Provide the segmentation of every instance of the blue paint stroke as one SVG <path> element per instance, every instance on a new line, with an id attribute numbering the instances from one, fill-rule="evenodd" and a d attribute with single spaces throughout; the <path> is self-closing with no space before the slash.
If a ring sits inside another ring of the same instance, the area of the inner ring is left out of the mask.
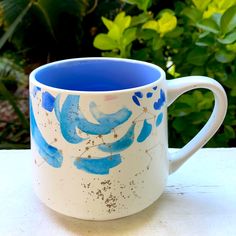
<path id="1" fill-rule="evenodd" d="M 152 92 L 148 92 L 146 95 L 147 98 L 151 98 L 153 95 L 153 93 Z"/>
<path id="2" fill-rule="evenodd" d="M 161 123 L 163 119 L 163 113 L 161 113 L 157 116 L 156 123 L 156 127 L 158 127 Z"/>
<path id="3" fill-rule="evenodd" d="M 42 95 L 42 107 L 46 110 L 50 112 L 52 112 L 52 111 L 54 107 L 55 100 L 54 96 L 53 96 L 48 92 L 43 92 Z"/>
<path id="4" fill-rule="evenodd" d="M 134 132 L 135 124 L 132 124 L 130 128 L 128 130 L 125 135 L 115 142 L 106 144 L 102 144 L 98 145 L 98 149 L 99 149 L 104 152 L 108 152 L 113 153 L 122 151 L 126 149 L 131 146 L 134 141 Z"/>
<path id="5" fill-rule="evenodd" d="M 110 169 L 115 167 L 121 163 L 121 158 L 120 154 L 115 154 L 117 155 L 113 155 L 97 159 L 80 158 L 79 160 L 75 160 L 74 163 L 77 169 L 85 170 L 83 171 L 93 174 L 98 174 L 102 175 L 109 174 L 109 171 Z"/>
<path id="6" fill-rule="evenodd" d="M 157 88 L 157 86 L 153 87 L 153 90 L 156 90 Z"/>
<path id="7" fill-rule="evenodd" d="M 138 106 L 140 106 L 140 103 L 138 99 L 134 94 L 132 97 L 133 102 Z"/>
<path id="8" fill-rule="evenodd" d="M 30 100 L 30 116 L 31 130 L 31 134 L 38 149 L 39 153 L 44 160 L 50 165 L 56 168 L 60 168 L 62 164 L 63 160 L 63 157 L 57 148 L 53 146 L 49 145 L 42 135 L 37 125 L 33 111 L 32 105 Z"/>
<path id="9" fill-rule="evenodd" d="M 34 98 L 37 94 L 37 92 L 41 91 L 41 88 L 37 86 L 34 86 L 33 89 L 32 94 L 33 92 L 33 96 Z"/>
<path id="10" fill-rule="evenodd" d="M 153 105 L 155 110 L 160 110 L 161 108 L 164 104 L 166 100 L 166 97 L 164 92 L 161 88 L 160 93 L 160 97 Z"/>
<path id="11" fill-rule="evenodd" d="M 90 111 L 94 117 L 98 122 L 97 124 L 89 122 L 84 116 L 80 110 L 79 105 L 80 100 L 80 96 L 74 95 L 68 95 L 65 100 L 60 111 L 60 95 L 58 95 L 55 100 L 54 104 L 54 108 L 55 114 L 57 118 L 60 123 L 61 131 L 64 138 L 69 142 L 75 144 L 79 143 L 85 140 L 78 135 L 76 129 L 79 129 L 88 134 L 97 135 L 110 134 L 114 128 L 128 120 L 133 113 L 126 108 L 119 109 L 119 111 L 111 114 L 105 114 L 101 112 L 97 109 L 97 105 L 93 102 L 90 103 Z"/>
<path id="12" fill-rule="evenodd" d="M 146 119 L 145 119 L 143 123 L 143 125 L 139 135 L 137 139 L 138 142 L 142 142 L 146 140 L 151 133 L 152 129 L 152 125 L 148 123 Z"/>
<path id="13" fill-rule="evenodd" d="M 126 108 L 123 108 L 114 113 L 109 114 L 105 114 L 101 112 L 97 109 L 97 105 L 93 102 L 91 102 L 90 105 L 90 111 L 95 119 L 101 124 L 104 126 L 108 127 L 111 130 L 127 121 L 130 117 L 132 114 L 132 112 Z"/>
<path id="14" fill-rule="evenodd" d="M 54 109 L 55 115 L 58 121 L 60 122 L 60 100 L 61 96 L 62 95 L 58 94 L 55 99 L 54 105 Z"/>
<path id="15" fill-rule="evenodd" d="M 134 95 L 140 98 L 144 97 L 143 96 L 142 92 L 138 91 L 139 92 L 135 92 Z"/>
<path id="16" fill-rule="evenodd" d="M 78 125 L 79 120 L 78 119 L 80 118 L 78 113 L 79 107 L 78 109 L 79 103 L 79 96 L 69 95 L 68 95 L 62 107 L 61 112 L 57 111 L 59 110 L 59 98 L 57 99 L 56 106 L 57 104 L 56 112 L 56 116 L 59 116 L 61 131 L 64 138 L 69 142 L 73 144 L 76 144 L 81 142 L 85 140 L 85 139 L 80 137 L 77 133 L 76 129 Z"/>
<path id="17" fill-rule="evenodd" d="M 88 134 L 97 135 L 102 135 L 111 133 L 114 128 L 128 120 L 132 113 L 128 110 L 124 108 L 120 110 L 116 113 L 110 114 L 104 114 L 100 112 L 96 109 L 96 104 L 95 107 L 93 102 L 90 108 L 92 113 L 93 111 L 93 116 L 97 119 L 99 123 L 97 124 L 89 122 L 84 116 L 80 109 L 79 110 L 79 105 L 80 97 L 75 95 L 68 95 L 62 107 L 60 115 L 61 127 L 62 133 L 66 140 L 70 142 L 75 143 L 83 140 L 77 136 L 76 132 L 76 128 L 77 128 L 84 132 Z"/>

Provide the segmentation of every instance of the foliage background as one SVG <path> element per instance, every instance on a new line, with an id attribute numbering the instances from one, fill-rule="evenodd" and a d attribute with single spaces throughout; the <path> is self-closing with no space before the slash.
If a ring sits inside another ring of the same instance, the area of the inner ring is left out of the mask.
<path id="1" fill-rule="evenodd" d="M 187 0 L 183 1 L 145 0 L 98 0 L 72 0 L 68 1 L 52 0 L 0 0 L 0 51 L 0 148 L 22 148 L 29 147 L 28 102 L 28 75 L 35 67 L 52 61 L 74 57 L 103 56 L 131 58 L 150 62 L 161 66 L 167 73 L 168 79 L 189 75 L 205 75 L 216 79 L 225 87 L 229 101 L 229 106 L 226 118 L 220 129 L 207 145 L 211 147 L 235 146 L 236 111 L 236 0 Z M 169 142 L 171 147 L 181 147 L 195 135 L 208 119 L 213 107 L 213 96 L 209 91 L 201 90 L 197 90 L 183 95 L 169 108 Z"/>

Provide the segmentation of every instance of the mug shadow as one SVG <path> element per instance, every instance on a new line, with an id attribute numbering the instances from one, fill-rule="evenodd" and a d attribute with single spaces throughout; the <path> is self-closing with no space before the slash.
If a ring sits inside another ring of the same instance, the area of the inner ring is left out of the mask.
<path id="1" fill-rule="evenodd" d="M 68 233 L 68 231 L 73 234 L 86 236 L 89 235 L 103 236 L 116 235 L 134 235 L 138 230 L 138 228 L 143 228 L 151 222 L 155 214 L 158 210 L 158 208 L 162 205 L 161 202 L 163 200 L 161 195 L 161 197 L 148 207 L 140 212 L 129 216 L 113 220 L 101 221 L 94 221 L 82 220 L 62 215 L 46 207 L 47 208 L 47 212 L 52 221 L 56 224 L 62 226 Z"/>

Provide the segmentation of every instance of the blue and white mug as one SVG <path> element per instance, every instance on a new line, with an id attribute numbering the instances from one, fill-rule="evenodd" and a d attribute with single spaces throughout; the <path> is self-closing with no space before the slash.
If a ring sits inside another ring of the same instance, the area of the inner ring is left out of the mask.
<path id="1" fill-rule="evenodd" d="M 63 214 L 81 219 L 98 220 L 109 220 L 133 214 L 147 207 L 160 197 L 164 189 L 168 175 L 173 172 L 195 152 L 205 144 L 217 130 L 224 119 L 227 107 L 227 98 L 221 85 L 213 79 L 201 76 L 193 76 L 167 81 L 165 77 L 165 72 L 159 67 L 149 63 L 127 59 L 97 58 L 81 58 L 55 62 L 39 67 L 30 74 L 30 96 L 31 142 L 32 154 L 34 158 L 34 188 L 37 195 L 47 206 Z M 167 108 L 180 94 L 195 88 L 205 88 L 211 90 L 215 97 L 215 106 L 209 120 L 200 132 L 185 146 L 180 150 L 171 154 L 168 151 Z"/>

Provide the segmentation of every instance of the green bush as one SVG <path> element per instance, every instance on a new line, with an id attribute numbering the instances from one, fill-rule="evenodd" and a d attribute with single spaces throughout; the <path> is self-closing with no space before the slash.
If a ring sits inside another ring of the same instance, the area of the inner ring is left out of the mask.
<path id="1" fill-rule="evenodd" d="M 73 57 L 100 56 L 102 51 L 102 56 L 131 58 L 150 62 L 161 66 L 167 73 L 168 79 L 189 75 L 204 75 L 215 78 L 225 87 L 229 101 L 228 113 L 224 122 L 217 134 L 208 144 L 208 146 L 231 146 L 236 144 L 235 132 L 236 122 L 236 72 L 235 64 L 236 46 L 236 0 L 195 0 L 175 1 L 153 0 L 72 0 L 68 1 L 54 0 L 0 0 L 0 117 L 0 148 L 24 148 L 29 146 L 27 87 L 27 76 L 35 67 L 55 60 Z M 212 110 L 213 98 L 209 91 L 198 90 L 181 96 L 169 109 L 169 141 L 171 147 L 181 147 L 204 125 Z"/>
<path id="2" fill-rule="evenodd" d="M 222 147 L 235 145 L 236 112 L 236 5 L 236 1 L 230 0 L 208 0 L 176 1 L 171 9 L 169 8 L 158 10 L 154 7 L 151 0 L 126 0 L 127 5 L 132 4 L 131 10 L 121 11 L 112 19 L 102 17 L 102 21 L 107 29 L 107 33 L 99 33 L 94 40 L 94 46 L 103 51 L 101 56 L 131 58 L 146 61 L 159 65 L 167 72 L 168 79 L 173 79 L 177 77 L 191 75 L 204 75 L 217 79 L 225 88 L 228 96 L 229 106 L 226 118 L 220 129 L 208 145 L 212 147 Z M 193 92 L 182 95 L 169 109 L 169 142 L 171 147 L 180 147 L 192 138 L 206 122 L 211 113 L 214 100 L 212 94 L 208 91 L 202 90 L 198 90 Z"/>
<path id="3" fill-rule="evenodd" d="M 28 102 L 28 74 L 36 67 L 47 62 L 68 57 L 76 57 L 80 56 L 81 50 L 80 46 L 84 37 L 83 25 L 82 22 L 90 7 L 89 0 L 72 0 L 68 1 L 54 0 L 0 0 L 0 51 L 1 49 L 0 63 L 0 148 L 24 148 L 29 147 L 29 125 Z"/>
<path id="4" fill-rule="evenodd" d="M 45 63 L 48 61 L 62 58 L 78 56 L 80 53 L 80 46 L 83 39 L 83 26 L 82 22 L 84 17 L 89 9 L 89 0 L 72 0 L 68 1 L 54 0 L 0 0 L 0 4 L 3 20 L 3 28 L 5 29 L 6 33 L 5 41 L 1 40 L 0 45 L 0 49 L 7 39 L 13 44 L 16 50 L 23 50 L 25 53 L 25 57 L 35 61 L 41 61 Z"/>

